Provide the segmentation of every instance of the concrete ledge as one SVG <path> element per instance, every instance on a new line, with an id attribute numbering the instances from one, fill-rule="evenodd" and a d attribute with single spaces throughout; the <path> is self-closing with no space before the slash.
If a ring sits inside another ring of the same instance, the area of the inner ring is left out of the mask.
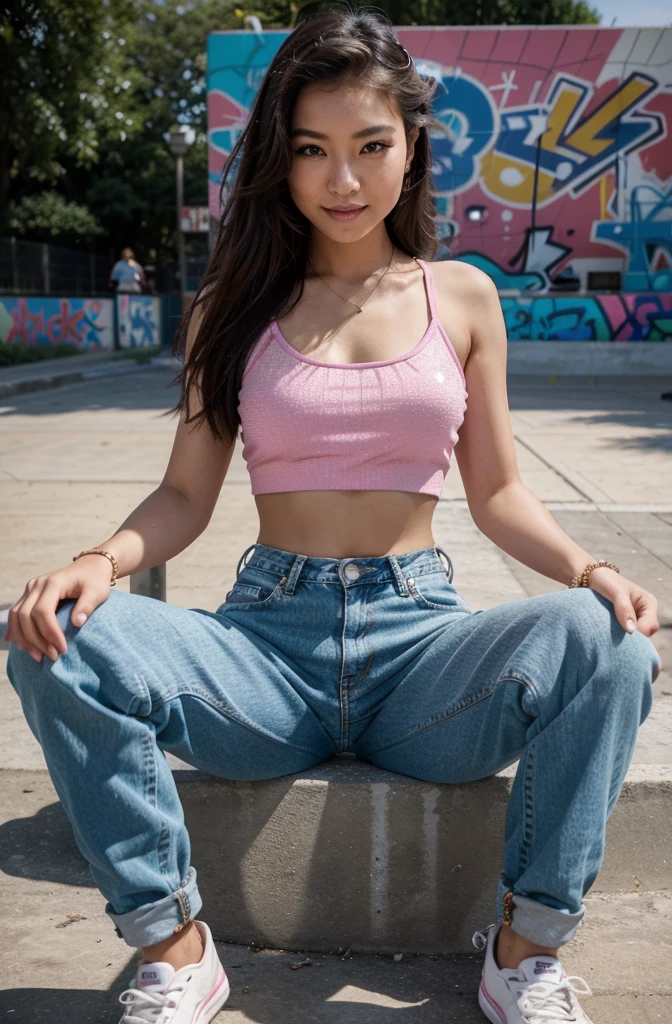
<path id="1" fill-rule="evenodd" d="M 653 373 L 672 374 L 672 341 L 648 342 L 556 341 L 518 341 L 510 340 L 508 344 L 507 372 L 511 374 L 523 374 L 556 373 L 564 375 L 602 375 L 606 374 L 649 375 Z"/>
<path id="2" fill-rule="evenodd" d="M 191 771 L 174 772 L 188 825 L 204 903 L 203 915 L 219 939 L 278 948 L 308 948 L 324 952 L 340 945 L 364 952 L 472 952 L 472 932 L 494 921 L 497 878 L 501 869 L 505 810 L 516 766 L 490 778 L 463 785 L 436 785 L 382 771 L 365 762 L 336 758 L 311 771 L 264 782 L 229 782 Z M 672 879 L 669 851 L 672 847 L 672 768 L 658 765 L 633 766 L 608 826 L 606 858 L 592 892 L 615 893 L 668 888 Z"/>

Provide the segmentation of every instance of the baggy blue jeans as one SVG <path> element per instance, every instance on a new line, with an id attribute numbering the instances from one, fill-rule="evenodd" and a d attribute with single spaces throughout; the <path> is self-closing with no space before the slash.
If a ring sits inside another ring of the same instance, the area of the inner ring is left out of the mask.
<path id="1" fill-rule="evenodd" d="M 611 604 L 591 589 L 563 590 L 472 613 L 452 583 L 451 560 L 437 546 L 397 555 L 343 559 L 305 556 L 257 543 L 242 554 L 235 583 L 216 612 L 179 606 L 114 590 L 79 629 L 70 622 L 73 600 L 61 601 L 56 613 L 69 647 L 54 663 L 45 655 L 39 663 L 12 643 L 7 667 L 30 727 L 43 748 L 51 778 L 119 934 L 132 946 L 149 946 L 180 930 L 202 908 L 182 809 L 164 750 L 208 773 L 232 780 L 260 780 L 301 772 L 345 750 L 382 768 L 435 783 L 461 783 L 490 776 L 520 758 L 506 814 L 504 860 L 497 893 L 496 920 L 502 921 L 504 894 L 513 892 L 514 930 L 537 944 L 555 948 L 573 937 L 585 913 L 583 897 L 596 878 L 603 857 L 606 822 L 616 803 L 634 749 L 638 728 L 650 712 L 659 659 L 652 642 L 640 633 L 627 634 L 617 622 Z"/>

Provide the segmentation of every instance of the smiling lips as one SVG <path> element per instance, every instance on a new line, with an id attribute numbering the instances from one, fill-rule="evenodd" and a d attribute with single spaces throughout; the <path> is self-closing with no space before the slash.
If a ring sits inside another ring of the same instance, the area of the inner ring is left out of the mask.
<path id="1" fill-rule="evenodd" d="M 354 220 L 366 207 L 364 205 L 360 206 L 353 204 L 349 204 L 344 206 L 337 206 L 329 208 L 325 207 L 326 212 L 334 219 L 344 221 Z"/>

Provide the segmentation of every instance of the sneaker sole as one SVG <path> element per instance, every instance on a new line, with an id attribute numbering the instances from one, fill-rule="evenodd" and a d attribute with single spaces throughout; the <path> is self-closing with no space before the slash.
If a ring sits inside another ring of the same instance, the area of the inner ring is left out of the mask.
<path id="1" fill-rule="evenodd" d="M 193 1024 L 208 1024 L 218 1012 L 227 1000 L 230 994 L 230 985 L 223 967 L 221 973 L 215 986 L 198 1009 L 193 1019 Z"/>
<path id="2" fill-rule="evenodd" d="M 480 1009 L 492 1024 L 508 1024 L 506 1017 L 501 1009 L 487 993 L 482 980 L 478 992 L 478 1001 Z"/>

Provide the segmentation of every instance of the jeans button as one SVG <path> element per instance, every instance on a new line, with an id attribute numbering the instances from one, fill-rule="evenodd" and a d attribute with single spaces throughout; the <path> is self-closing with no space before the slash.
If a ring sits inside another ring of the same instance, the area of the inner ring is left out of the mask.
<path id="1" fill-rule="evenodd" d="M 360 570 L 356 564 L 351 562 L 347 564 L 344 570 L 344 573 L 347 579 L 354 580 L 358 578 L 360 574 Z"/>

